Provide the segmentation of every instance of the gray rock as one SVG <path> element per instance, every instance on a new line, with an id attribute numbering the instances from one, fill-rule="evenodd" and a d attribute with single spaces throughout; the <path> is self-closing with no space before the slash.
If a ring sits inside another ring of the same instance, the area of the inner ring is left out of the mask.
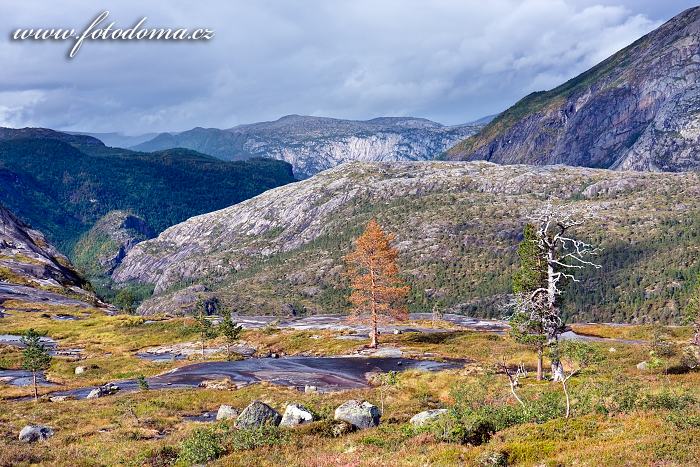
<path id="1" fill-rule="evenodd" d="M 281 421 L 280 426 L 294 426 L 312 422 L 314 419 L 314 415 L 304 406 L 297 404 L 289 404 L 286 408 Z"/>
<path id="2" fill-rule="evenodd" d="M 74 371 L 74 374 L 77 375 L 83 374 L 88 369 L 84 366 L 77 366 Z"/>
<path id="3" fill-rule="evenodd" d="M 238 410 L 229 405 L 221 405 L 218 410 L 216 416 L 216 420 L 220 420 L 231 419 L 235 418 L 239 416 Z"/>
<path id="4" fill-rule="evenodd" d="M 644 361 L 642 361 L 636 365 L 636 368 L 643 371 L 648 369 L 648 362 Z"/>
<path id="5" fill-rule="evenodd" d="M 72 396 L 66 395 L 63 395 L 59 396 L 53 396 L 49 397 L 50 402 L 62 402 L 68 400 L 72 400 L 75 398 Z"/>
<path id="6" fill-rule="evenodd" d="M 364 429 L 378 426 L 380 422 L 380 412 L 377 407 L 366 401 L 361 402 L 356 400 L 350 400 L 335 409 L 334 419 L 344 421 L 359 429 Z"/>
<path id="7" fill-rule="evenodd" d="M 112 383 L 108 383 L 104 385 L 94 389 L 86 396 L 86 399 L 91 399 L 98 398 L 115 394 L 116 392 L 120 390 L 119 386 Z"/>
<path id="8" fill-rule="evenodd" d="M 421 412 L 415 415 L 410 419 L 410 423 L 415 426 L 422 426 L 427 423 L 431 422 L 445 415 L 449 411 L 446 409 L 435 409 Z"/>
<path id="9" fill-rule="evenodd" d="M 53 429 L 49 427 L 40 425 L 27 425 L 20 431 L 19 436 L 19 440 L 22 442 L 29 443 L 38 441 L 42 441 L 47 439 L 54 435 Z"/>
<path id="10" fill-rule="evenodd" d="M 304 390 L 305 393 L 314 393 L 318 392 L 318 390 L 317 386 L 311 385 L 305 385 Z"/>
<path id="11" fill-rule="evenodd" d="M 246 407 L 237 418 L 235 424 L 237 428 L 245 429 L 250 428 L 256 428 L 265 425 L 269 425 L 278 426 L 282 420 L 282 416 L 278 412 L 268 405 L 260 401 L 254 401 Z"/>

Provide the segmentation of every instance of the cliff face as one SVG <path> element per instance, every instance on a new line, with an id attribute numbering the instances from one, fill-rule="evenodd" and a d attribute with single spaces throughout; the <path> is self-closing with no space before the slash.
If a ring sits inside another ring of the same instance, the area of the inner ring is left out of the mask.
<path id="1" fill-rule="evenodd" d="M 471 124 L 447 127 L 425 119 L 409 118 L 379 118 L 367 121 L 355 121 L 327 118 L 290 115 L 276 121 L 244 125 L 226 130 L 197 128 L 178 134 L 162 134 L 152 140 L 134 147 L 139 150 L 150 151 L 178 147 L 188 148 L 226 160 L 238 160 L 253 157 L 267 157 L 286 161 L 293 165 L 296 176 L 304 178 L 346 162 L 359 161 L 409 161 L 433 159 L 458 141 L 477 132 L 482 124 Z"/>
<path id="2" fill-rule="evenodd" d="M 605 249 L 600 261 L 607 266 L 604 271 L 587 271 L 579 284 L 566 294 L 565 311 L 583 320 L 672 320 L 678 317 L 686 296 L 674 272 L 694 278 L 700 265 L 694 249 L 693 229 L 700 226 L 700 174 L 652 174 L 637 172 L 615 172 L 585 168 L 504 166 L 483 162 L 409 162 L 401 163 L 355 163 L 328 170 L 309 179 L 269 191 L 226 209 L 191 218 L 170 228 L 156 238 L 136 245 L 113 274 L 114 281 L 154 284 L 155 296 L 141 305 L 140 313 L 178 312 L 206 299 L 245 313 L 280 313 L 291 304 L 312 313 L 344 312 L 348 302 L 343 257 L 370 218 L 374 217 L 389 231 L 396 234 L 402 272 L 413 287 L 410 306 L 413 311 L 428 311 L 436 301 L 447 310 L 481 316 L 502 317 L 500 305 L 510 290 L 510 281 L 516 258 L 515 249 L 528 216 L 551 196 L 590 221 L 577 233 Z M 647 298 L 645 308 L 636 303 L 641 295 Z"/>
<path id="3" fill-rule="evenodd" d="M 6 300 L 10 299 L 30 302 L 34 301 L 52 304 L 75 304 L 98 303 L 89 283 L 78 274 L 68 259 L 46 241 L 44 236 L 21 221 L 5 208 L 0 205 L 0 306 Z"/>
<path id="4" fill-rule="evenodd" d="M 448 151 L 448 158 L 455 160 L 474 160 L 481 159 L 504 164 L 557 164 L 626 170 L 673 171 L 698 170 L 700 166 L 700 6 L 684 12 L 659 28 L 590 70 L 555 89 L 530 95 L 497 117 L 478 134 L 458 144 Z"/>

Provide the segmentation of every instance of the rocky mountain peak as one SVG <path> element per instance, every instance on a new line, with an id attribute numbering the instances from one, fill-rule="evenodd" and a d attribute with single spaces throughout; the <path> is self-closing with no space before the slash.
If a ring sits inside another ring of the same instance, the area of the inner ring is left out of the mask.
<path id="1" fill-rule="evenodd" d="M 531 94 L 497 117 L 478 134 L 458 144 L 448 151 L 448 158 L 467 160 L 483 159 L 499 163 L 560 164 L 627 170 L 675 171 L 696 170 L 700 167 L 700 86 L 700 6 L 686 11 L 583 74 L 552 90 Z"/>

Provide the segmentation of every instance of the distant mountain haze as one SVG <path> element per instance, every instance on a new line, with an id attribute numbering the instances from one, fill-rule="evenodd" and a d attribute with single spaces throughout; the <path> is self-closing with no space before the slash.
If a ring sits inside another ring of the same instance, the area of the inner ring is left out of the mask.
<path id="1" fill-rule="evenodd" d="M 426 119 L 407 117 L 383 117 L 365 121 L 345 120 L 332 118 L 289 115 L 275 121 L 249 124 L 223 130 L 211 128 L 196 128 L 180 133 L 163 133 L 152 139 L 133 148 L 142 151 L 154 151 L 179 147 L 190 149 L 225 160 L 244 160 L 253 157 L 265 157 L 287 161 L 292 165 L 297 176 L 303 178 L 346 162 L 358 161 L 409 161 L 433 159 L 458 141 L 475 133 L 482 127 L 483 123 L 446 126 Z"/>

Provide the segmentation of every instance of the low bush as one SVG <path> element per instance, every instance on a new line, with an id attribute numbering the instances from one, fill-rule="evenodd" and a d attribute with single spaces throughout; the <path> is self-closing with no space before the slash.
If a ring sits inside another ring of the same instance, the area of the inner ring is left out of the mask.
<path id="1" fill-rule="evenodd" d="M 224 443 L 227 451 L 231 452 L 236 451 L 251 450 L 260 447 L 286 444 L 289 440 L 289 434 L 278 427 L 266 425 L 258 428 L 235 430 L 231 430 L 226 434 Z"/>
<path id="2" fill-rule="evenodd" d="M 214 427 L 202 428 L 194 430 L 187 439 L 184 440 L 181 446 L 178 458 L 178 463 L 182 463 L 186 465 L 201 464 L 214 460 L 221 456 L 225 451 L 222 442 L 222 431 L 215 426 Z"/>

